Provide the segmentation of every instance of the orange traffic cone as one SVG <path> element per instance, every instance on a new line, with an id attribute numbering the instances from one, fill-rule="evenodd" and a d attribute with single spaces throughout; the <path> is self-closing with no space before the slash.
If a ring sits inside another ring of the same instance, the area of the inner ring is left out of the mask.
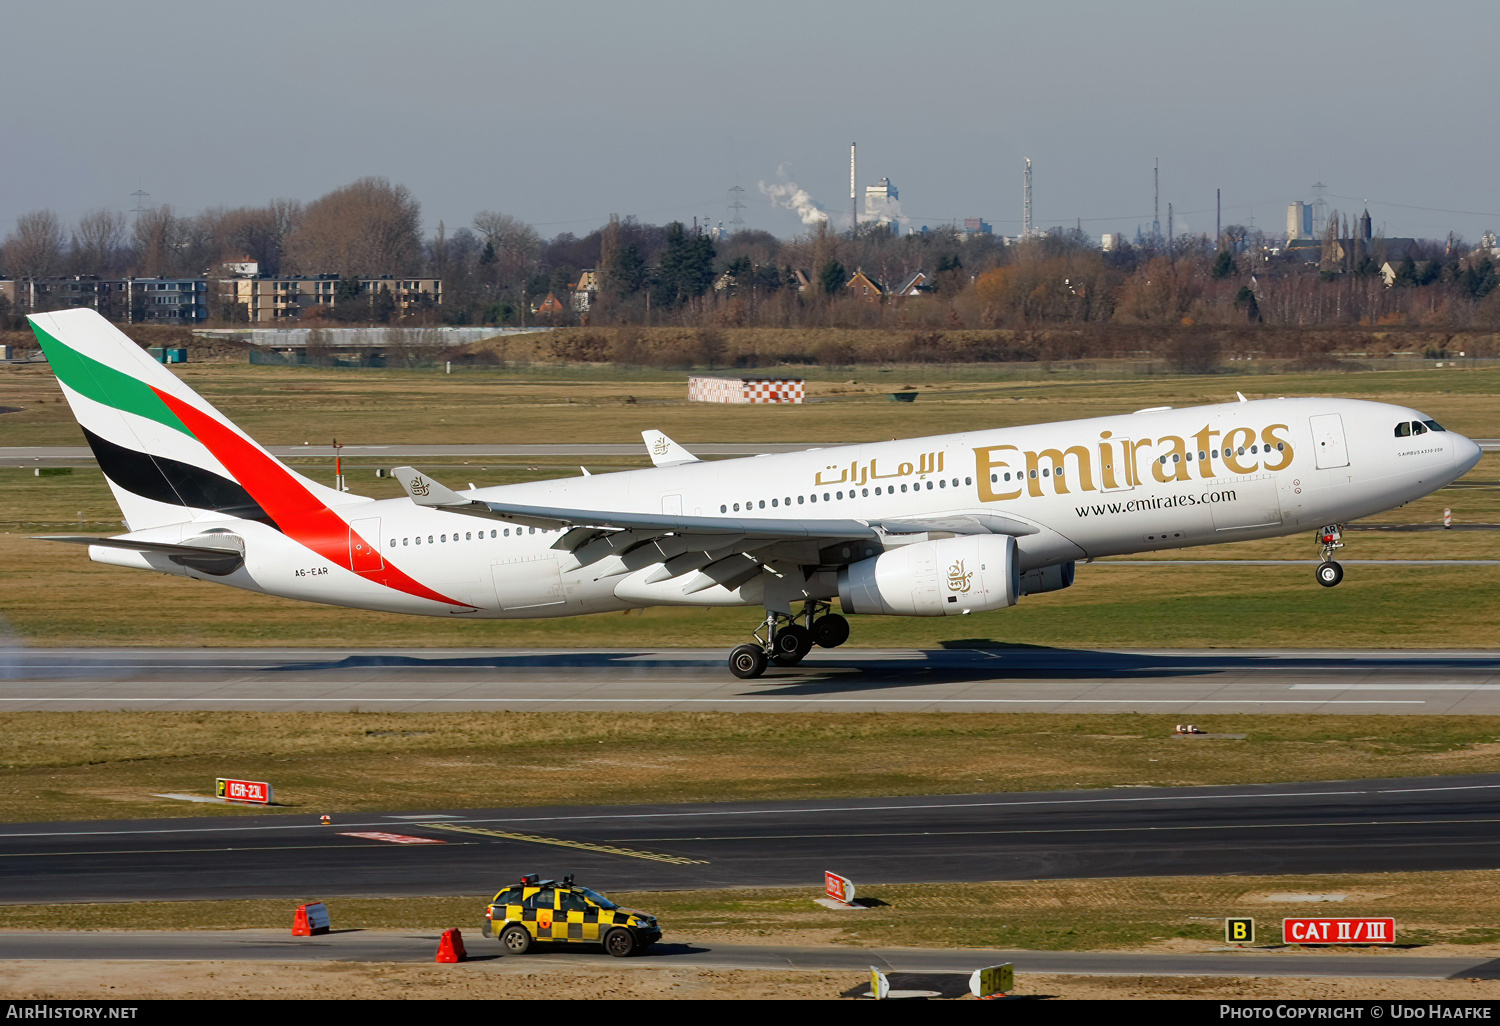
<path id="1" fill-rule="evenodd" d="M 292 931 L 292 936 L 310 936 L 329 933 L 331 926 L 325 903 L 318 902 L 300 906 L 295 910 Z"/>
<path id="2" fill-rule="evenodd" d="M 436 963 L 458 963 L 466 960 L 467 956 L 460 929 L 448 929 L 442 935 L 438 951 L 435 959 Z"/>

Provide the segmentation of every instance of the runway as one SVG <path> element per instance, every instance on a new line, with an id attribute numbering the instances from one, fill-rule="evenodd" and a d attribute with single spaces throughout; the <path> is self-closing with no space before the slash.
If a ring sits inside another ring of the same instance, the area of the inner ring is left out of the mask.
<path id="1" fill-rule="evenodd" d="M 571 872 L 596 888 L 636 890 L 804 886 L 819 894 L 824 870 L 833 869 L 860 884 L 1155 876 L 1258 875 L 1494 869 L 1500 866 L 1500 774 L 1456 777 L 1171 788 L 1147 788 L 670 805 L 401 810 L 339 814 L 325 827 L 315 811 L 202 818 L 0 825 L 0 904 L 156 900 L 446 895 L 487 897 L 509 878 L 532 870 L 555 878 Z"/>
<path id="2" fill-rule="evenodd" d="M 1214 713 L 1381 714 L 1500 714 L 1500 652 L 1425 650 L 1082 650 L 1024 647 L 951 648 L 917 650 L 817 649 L 797 668 L 772 668 L 760 680 L 742 681 L 729 674 L 722 650 L 396 649 L 136 649 L 0 648 L 0 711 L 42 710 L 465 711 L 471 710 L 742 711 L 791 713 L 876 711 L 993 712 L 1150 712 L 1186 716 Z"/>

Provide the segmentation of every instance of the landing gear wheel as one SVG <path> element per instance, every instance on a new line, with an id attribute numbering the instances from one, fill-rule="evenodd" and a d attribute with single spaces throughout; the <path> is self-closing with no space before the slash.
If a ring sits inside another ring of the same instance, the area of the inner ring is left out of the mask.
<path id="1" fill-rule="evenodd" d="M 626 957 L 634 953 L 636 949 L 635 940 L 627 929 L 616 928 L 608 932 L 603 939 L 604 948 L 611 955 L 615 957 Z"/>
<path id="2" fill-rule="evenodd" d="M 1330 588 L 1339 584 L 1344 576 L 1342 567 L 1337 561 L 1326 560 L 1319 564 L 1316 570 L 1316 576 L 1319 584 Z"/>
<path id="3" fill-rule="evenodd" d="M 807 629 L 795 624 L 790 624 L 776 631 L 772 638 L 772 652 L 771 659 L 779 666 L 792 666 L 800 662 L 810 650 L 813 644 L 813 635 Z"/>
<path id="4" fill-rule="evenodd" d="M 513 924 L 504 929 L 500 935 L 499 939 L 507 954 L 521 955 L 527 953 L 532 945 L 532 939 L 525 927 Z"/>
<path id="5" fill-rule="evenodd" d="M 729 667 L 735 676 L 742 679 L 752 679 L 760 677 L 766 670 L 768 663 L 766 652 L 758 645 L 746 644 L 735 648 L 731 653 L 729 659 Z"/>
<path id="6" fill-rule="evenodd" d="M 831 649 L 843 644 L 850 637 L 850 628 L 847 619 L 837 614 L 828 614 L 815 621 L 812 627 L 812 633 L 814 640 L 818 646 Z"/>

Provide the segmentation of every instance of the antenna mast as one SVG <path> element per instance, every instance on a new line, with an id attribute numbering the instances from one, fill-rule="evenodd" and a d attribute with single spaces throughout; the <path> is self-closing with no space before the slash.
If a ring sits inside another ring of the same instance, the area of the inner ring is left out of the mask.
<path id="1" fill-rule="evenodd" d="M 742 229 L 744 221 L 740 213 L 745 207 L 741 200 L 739 195 L 733 195 L 733 202 L 727 205 L 732 212 L 729 223 L 731 227 L 731 234 Z M 743 194 L 745 190 L 737 185 L 728 190 L 732 194 Z"/>
<path id="2" fill-rule="evenodd" d="M 1032 162 L 1028 157 L 1025 162 L 1023 194 L 1023 238 L 1031 238 L 1033 234 L 1032 189 Z"/>
<path id="3" fill-rule="evenodd" d="M 1156 158 L 1154 172 L 1154 196 L 1153 219 L 1153 237 L 1159 238 L 1161 234 L 1160 220 L 1159 215 L 1159 158 Z"/>

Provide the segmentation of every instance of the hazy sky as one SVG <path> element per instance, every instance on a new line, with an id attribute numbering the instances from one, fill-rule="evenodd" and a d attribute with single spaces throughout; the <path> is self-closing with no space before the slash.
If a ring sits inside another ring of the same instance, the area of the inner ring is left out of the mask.
<path id="1" fill-rule="evenodd" d="M 392 0 L 266 0 L 242 4 L 149 0 L 49 4 L 0 0 L 0 237 L 28 210 L 51 207 L 69 222 L 95 207 L 130 211 L 138 188 L 182 214 L 289 198 L 308 201 L 365 175 L 405 184 L 422 203 L 424 227 L 460 228 L 485 208 L 531 221 L 544 236 L 595 229 L 613 212 L 655 222 L 729 219 L 730 187 L 741 185 L 745 225 L 789 237 L 804 230 L 795 213 L 773 205 L 761 186 L 792 180 L 847 222 L 849 142 L 859 143 L 859 189 L 888 176 L 900 191 L 901 212 L 919 225 L 981 216 L 1009 235 L 1020 229 L 1023 159 L 1033 159 L 1036 223 L 1131 233 L 1152 221 L 1152 161 L 1160 157 L 1162 230 L 1171 201 L 1178 231 L 1213 232 L 1215 187 L 1223 189 L 1224 221 L 1284 231 L 1286 205 L 1326 182 L 1329 207 L 1356 214 L 1366 206 L 1386 236 L 1478 235 L 1500 227 L 1500 140 L 1493 103 L 1500 6 L 1492 0 L 1359 0 L 1019 3 L 966 0 L 746 3 L 572 0 L 569 4 Z"/>

